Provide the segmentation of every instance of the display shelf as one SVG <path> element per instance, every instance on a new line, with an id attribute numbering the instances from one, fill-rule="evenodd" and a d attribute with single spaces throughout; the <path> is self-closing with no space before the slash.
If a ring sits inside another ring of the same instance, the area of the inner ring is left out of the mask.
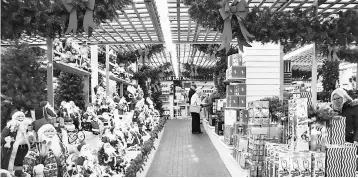
<path id="1" fill-rule="evenodd" d="M 235 78 L 237 79 L 232 78 L 230 79 L 228 79 L 224 80 L 224 83 L 242 83 L 246 81 L 246 78 Z"/>
<path id="2" fill-rule="evenodd" d="M 134 84 L 127 81 L 123 79 L 113 76 L 113 74 L 111 75 L 110 73 L 109 79 L 117 82 L 122 83 L 129 85 L 134 85 Z M 98 71 L 101 75 L 106 76 L 106 72 L 102 70 L 98 70 Z"/>
<path id="3" fill-rule="evenodd" d="M 54 69 L 55 68 L 56 68 L 62 71 L 63 71 L 74 74 L 82 76 L 88 76 L 92 74 L 88 71 L 86 71 L 84 70 L 70 65 L 62 62 L 53 62 Z"/>
<path id="4" fill-rule="evenodd" d="M 214 129 L 210 129 L 212 128 L 208 127 L 209 125 L 204 123 L 204 128 L 208 135 L 210 139 L 220 156 L 223 162 L 227 168 L 232 177 L 246 177 L 249 175 L 247 171 L 241 168 L 239 164 L 234 160 L 230 153 L 232 152 L 232 148 L 226 146 L 226 144 L 221 141 L 221 137 L 223 140 L 223 136 L 220 136 L 215 133 Z"/>
<path id="5" fill-rule="evenodd" d="M 237 109 L 235 110 L 245 109 L 245 107 L 224 107 L 224 109 Z"/>

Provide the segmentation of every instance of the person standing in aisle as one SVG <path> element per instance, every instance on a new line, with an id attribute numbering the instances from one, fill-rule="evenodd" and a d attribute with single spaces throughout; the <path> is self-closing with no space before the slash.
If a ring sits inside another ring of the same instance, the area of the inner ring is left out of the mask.
<path id="1" fill-rule="evenodd" d="M 190 102 L 191 108 L 194 108 L 189 112 L 191 112 L 192 120 L 192 133 L 195 134 L 199 134 L 203 132 L 201 132 L 200 121 L 200 114 L 201 106 L 202 102 L 201 97 L 203 93 L 204 92 L 200 89 L 197 89 L 195 94 L 192 95 L 191 100 L 191 104 Z"/>
<path id="2" fill-rule="evenodd" d="M 197 86 L 195 85 L 197 84 L 192 84 L 190 89 L 188 95 L 189 102 L 187 103 L 191 104 L 191 99 L 194 94 L 195 94 Z"/>
<path id="3" fill-rule="evenodd" d="M 216 87 L 213 89 L 213 93 L 210 94 L 206 103 L 201 105 L 203 106 L 201 107 L 206 107 L 207 110 L 209 115 L 208 116 L 209 119 L 213 114 L 213 104 L 215 101 L 215 99 L 219 99 L 220 97 L 220 96 Z"/>
<path id="4" fill-rule="evenodd" d="M 358 106 L 356 102 L 350 97 L 344 89 L 340 88 L 334 90 L 331 95 L 331 107 L 332 107 L 334 111 L 338 112 L 340 116 L 346 117 L 346 124 L 345 135 L 346 142 L 347 142 L 353 143 L 358 146 Z"/>

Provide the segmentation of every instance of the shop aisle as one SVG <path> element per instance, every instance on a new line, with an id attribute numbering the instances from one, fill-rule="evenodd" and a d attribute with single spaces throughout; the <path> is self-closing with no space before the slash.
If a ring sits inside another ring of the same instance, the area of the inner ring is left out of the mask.
<path id="1" fill-rule="evenodd" d="M 191 134 L 191 120 L 168 120 L 166 124 L 164 133 L 155 156 L 146 176 L 149 177 L 230 177 L 230 174 L 221 159 L 218 153 L 212 143 L 209 137 L 205 132 L 204 128 L 201 129 L 205 133 L 195 135 Z"/>

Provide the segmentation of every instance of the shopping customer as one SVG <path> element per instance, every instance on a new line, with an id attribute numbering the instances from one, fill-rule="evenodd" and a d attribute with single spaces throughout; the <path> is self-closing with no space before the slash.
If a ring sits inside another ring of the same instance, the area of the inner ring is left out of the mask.
<path id="1" fill-rule="evenodd" d="M 201 132 L 200 123 L 200 114 L 201 106 L 200 106 L 202 103 L 201 97 L 203 93 L 204 92 L 200 89 L 197 89 L 195 94 L 191 97 L 190 110 L 192 118 L 192 133 L 194 134 L 198 134 L 203 132 Z"/>
<path id="2" fill-rule="evenodd" d="M 343 88 L 339 88 L 335 90 L 334 90 L 331 95 L 331 105 L 333 109 L 341 115 L 341 116 L 346 117 L 346 135 L 345 133 L 346 142 L 355 143 L 358 147 L 358 105 L 354 104 L 352 99 Z"/>
<path id="3" fill-rule="evenodd" d="M 218 92 L 217 88 L 214 88 L 213 90 L 213 94 L 212 92 L 207 99 L 207 102 L 204 104 L 202 104 L 202 107 L 206 107 L 206 111 L 207 110 L 209 115 L 208 116 L 209 119 L 213 114 L 213 104 L 215 101 L 215 99 L 219 99 L 220 97 L 219 93 Z"/>
<path id="4" fill-rule="evenodd" d="M 191 85 L 188 95 L 189 102 L 187 103 L 191 104 L 191 100 L 192 96 L 196 93 L 196 88 L 197 88 L 196 84 L 192 83 L 194 84 L 191 84 Z"/>

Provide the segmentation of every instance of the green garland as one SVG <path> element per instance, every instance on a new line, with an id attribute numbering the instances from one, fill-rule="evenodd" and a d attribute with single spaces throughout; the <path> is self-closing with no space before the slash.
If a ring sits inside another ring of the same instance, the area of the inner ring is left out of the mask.
<path id="1" fill-rule="evenodd" d="M 296 9 L 295 11 L 272 11 L 267 7 L 261 7 L 261 8 L 254 6 L 248 14 L 245 22 L 245 25 L 249 32 L 255 36 L 251 41 L 260 41 L 263 43 L 281 43 L 284 47 L 284 51 L 286 52 L 293 48 L 314 42 L 321 44 L 328 50 L 328 46 L 344 46 L 358 40 L 358 12 L 352 10 L 348 10 L 344 12 L 339 12 L 337 17 L 329 16 L 329 13 L 324 13 L 318 17 L 314 17 L 313 6 L 305 10 Z M 184 0 L 184 4 L 190 7 L 188 11 L 191 19 L 192 19 L 200 25 L 206 28 L 211 28 L 217 31 L 222 31 L 224 22 L 218 10 L 221 7 L 220 2 L 223 0 L 208 0 L 204 1 Z M 233 16 L 232 25 L 233 38 L 237 37 L 241 38 L 241 31 L 235 16 Z M 323 0 L 318 3 L 323 3 L 327 0 Z"/>
<path id="2" fill-rule="evenodd" d="M 24 32 L 28 35 L 38 35 L 42 37 L 49 37 L 54 38 L 58 35 L 62 35 L 67 28 L 69 13 L 62 4 L 60 0 L 55 0 L 51 1 L 47 0 L 11 0 L 9 1 L 1 0 L 1 39 L 18 39 Z M 117 11 L 121 10 L 128 5 L 132 4 L 132 0 L 120 0 L 122 1 L 114 0 L 97 0 L 94 9 L 94 22 L 98 24 L 105 21 L 105 20 L 112 19 L 117 16 Z M 74 7 L 77 11 L 78 21 L 78 27 L 77 32 L 82 34 L 83 30 L 82 25 L 84 16 L 86 11 L 86 8 L 81 1 L 74 1 Z"/>
<path id="3" fill-rule="evenodd" d="M 154 146 L 154 142 L 158 137 L 158 135 L 162 130 L 163 129 L 166 122 L 166 119 L 162 117 L 162 119 L 161 117 L 157 126 L 156 126 L 150 134 L 150 139 L 144 142 L 143 146 L 140 149 L 141 153 L 138 154 L 136 158 L 131 161 L 125 172 L 125 177 L 136 177 L 138 172 L 139 172 L 143 171 L 143 167 L 148 158 L 149 155 L 152 150 L 152 149 L 156 149 Z"/>
<path id="4" fill-rule="evenodd" d="M 182 72 L 182 76 L 186 77 L 187 78 L 191 78 L 195 80 L 195 79 L 200 80 L 213 80 L 213 75 L 214 67 L 206 68 L 200 66 L 199 65 L 197 70 L 198 76 L 194 77 L 191 76 L 191 68 L 190 68 L 192 65 L 188 63 L 185 63 L 183 66 L 183 67 L 185 70 L 186 71 Z"/>
<path id="5" fill-rule="evenodd" d="M 134 74 L 133 78 L 136 79 L 142 78 L 144 77 L 146 81 L 149 77 L 151 80 L 155 80 L 160 79 L 160 75 L 158 74 L 165 73 L 165 70 L 168 70 L 170 68 L 171 64 L 172 63 L 165 63 L 159 67 L 155 67 L 155 68 L 147 66 L 143 66 L 138 72 L 134 73 Z"/>
<path id="6" fill-rule="evenodd" d="M 116 58 L 110 58 L 111 63 L 112 62 L 118 63 L 124 63 L 128 65 L 135 62 L 139 62 L 141 63 L 143 61 L 137 61 L 140 56 L 139 51 L 138 49 L 134 51 L 118 51 L 117 54 Z M 164 50 L 164 48 L 163 44 L 157 44 L 155 45 L 147 45 L 146 47 L 148 50 L 148 56 L 147 54 L 148 59 L 151 59 L 153 55 L 160 53 Z M 101 46 L 98 53 L 99 53 L 98 60 L 99 63 L 105 64 L 106 51 L 105 46 Z M 150 61 L 145 61 L 148 62 Z"/>

